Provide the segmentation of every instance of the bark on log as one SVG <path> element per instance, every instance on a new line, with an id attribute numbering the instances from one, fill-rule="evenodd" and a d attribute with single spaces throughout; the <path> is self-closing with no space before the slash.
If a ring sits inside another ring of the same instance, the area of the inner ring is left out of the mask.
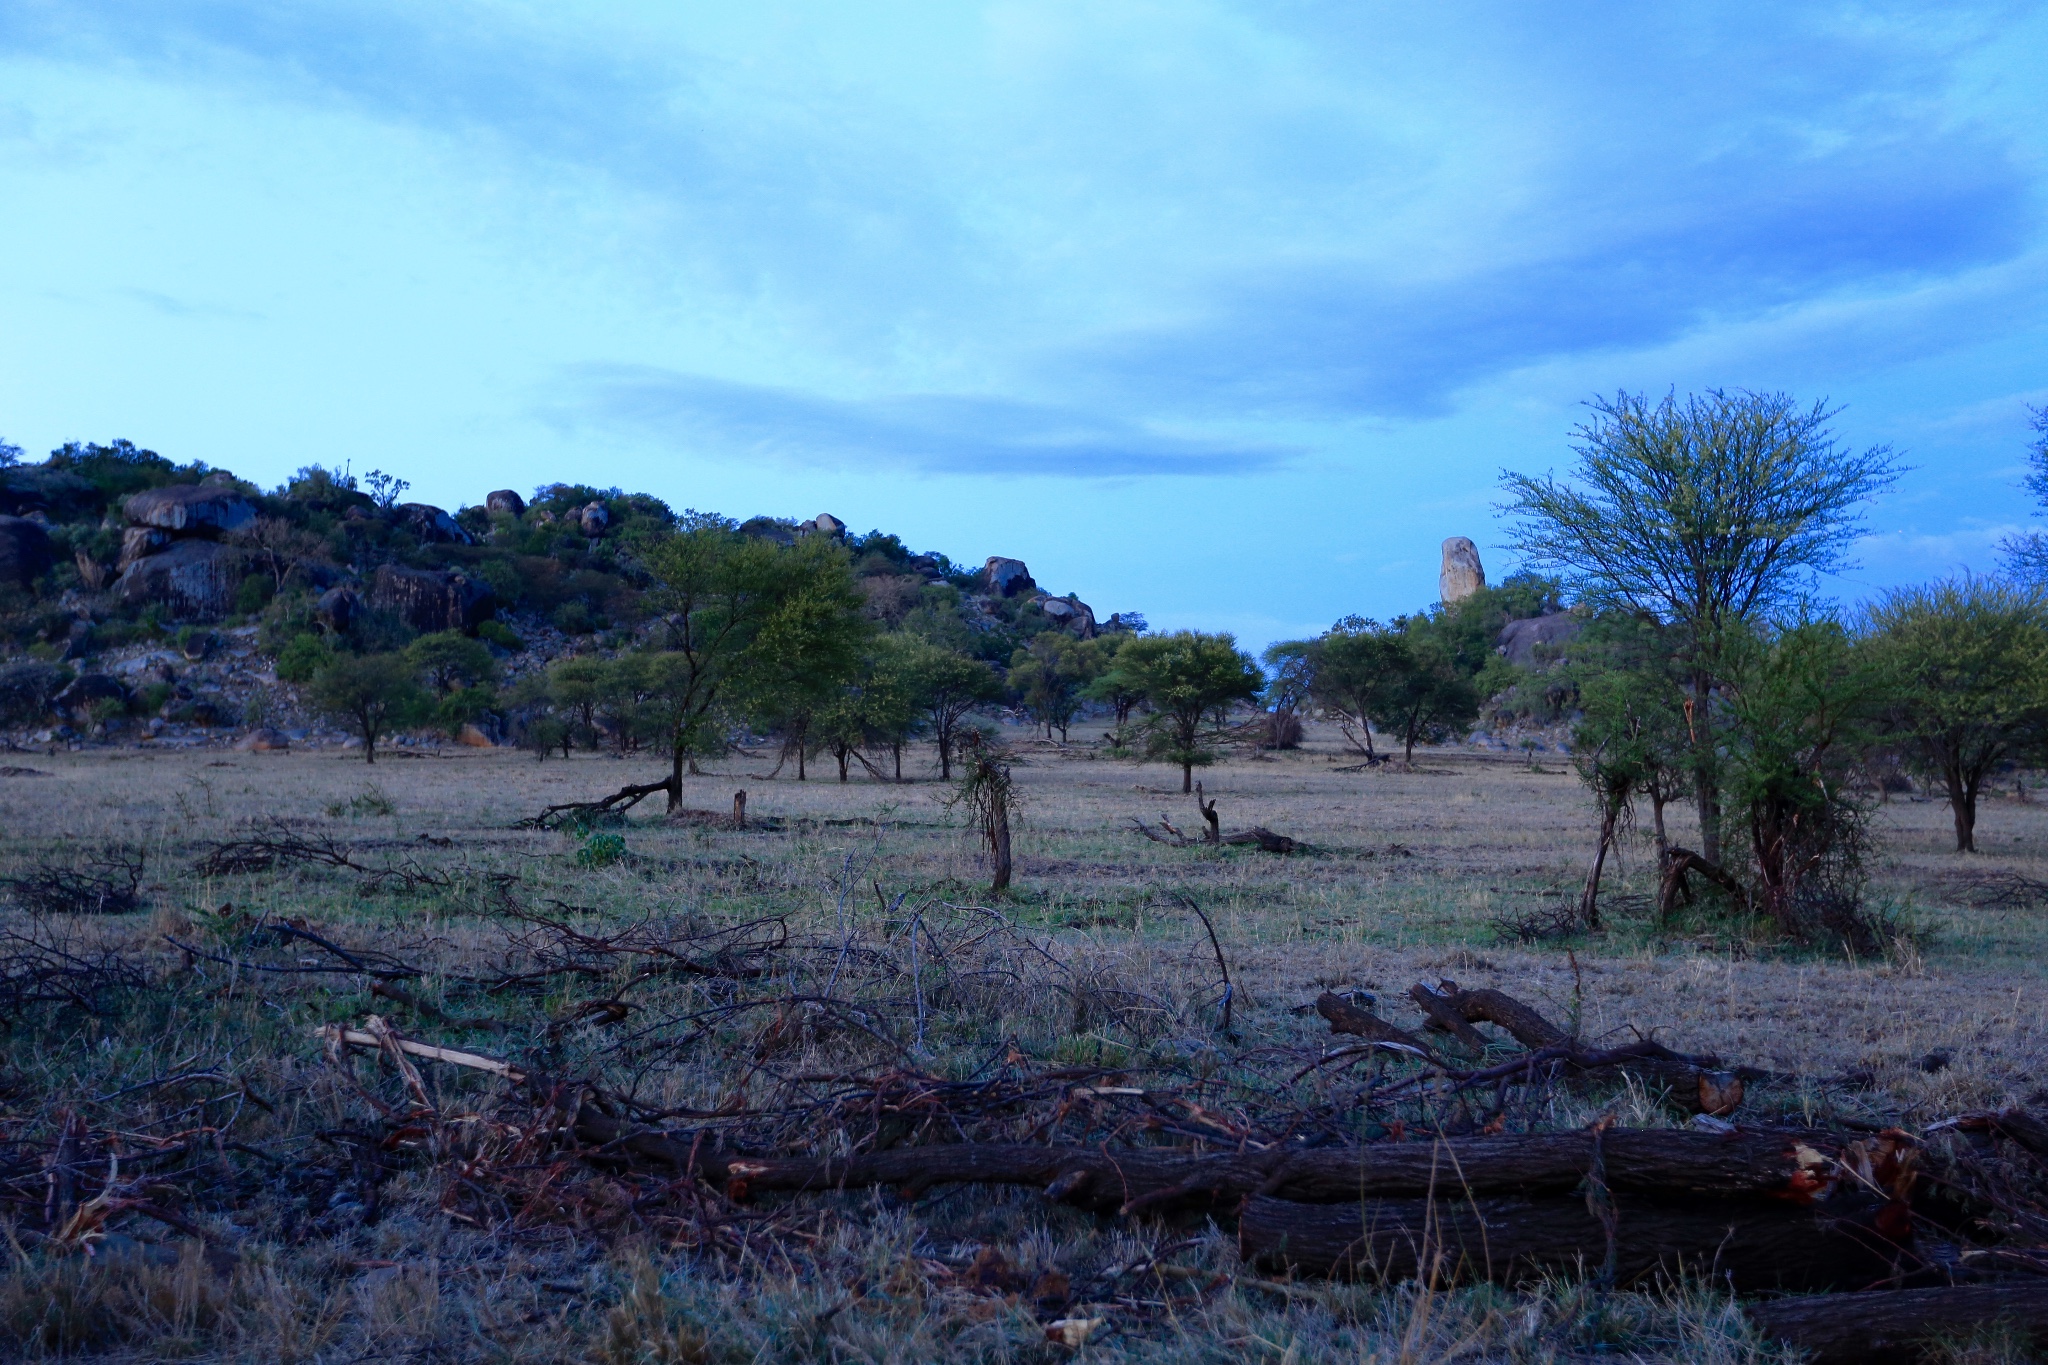
<path id="1" fill-rule="evenodd" d="M 1329 1022 L 1332 1033 L 1348 1034 L 1379 1042 L 1388 1042 L 1415 1048 L 1428 1057 L 1434 1057 L 1436 1051 L 1421 1038 L 1332 993 L 1326 992 L 1315 1001 L 1316 1011 Z"/>
<path id="2" fill-rule="evenodd" d="M 1426 1027 L 1451 1034 L 1463 1047 L 1474 1053 L 1482 1053 L 1488 1045 L 1488 1039 L 1476 1030 L 1443 994 L 1422 983 L 1417 983 L 1409 992 L 1410 997 L 1427 1018 Z"/>
<path id="3" fill-rule="evenodd" d="M 1471 1026 L 1482 1021 L 1501 1027 L 1533 1053 L 1550 1051 L 1573 1071 L 1586 1072 L 1611 1068 L 1625 1071 L 1648 1083 L 1666 1087 L 1674 1099 L 1701 1113 L 1724 1117 L 1739 1108 L 1745 1093 L 1742 1073 L 1721 1069 L 1718 1058 L 1683 1055 L 1650 1041 L 1609 1049 L 1586 1049 L 1529 1005 L 1503 992 L 1491 989 L 1466 990 L 1446 979 L 1435 988 L 1419 982 L 1409 994 L 1435 1026 L 1455 1033 L 1468 1048 L 1481 1051 L 1488 1041 Z"/>
<path id="4" fill-rule="evenodd" d="M 1501 991 L 1490 989 L 1465 990 L 1446 979 L 1435 990 L 1418 984 L 1417 990 L 1426 991 L 1446 1004 L 1468 1023 L 1489 1022 L 1501 1027 L 1525 1047 L 1534 1050 L 1566 1043 L 1570 1040 L 1564 1030 L 1551 1023 L 1532 1007 Z"/>
<path id="5" fill-rule="evenodd" d="M 1591 1132 L 1449 1139 L 1431 1143 L 1390 1143 L 1352 1148 L 1195 1155 L 1163 1148 L 1113 1149 L 1025 1144 L 954 1144 L 900 1148 L 847 1158 L 759 1157 L 712 1151 L 692 1138 L 632 1131 L 586 1104 L 576 1120 L 580 1141 L 679 1169 L 690 1166 L 713 1181 L 743 1182 L 744 1191 L 813 1191 L 886 1185 L 916 1193 L 940 1184 L 977 1183 L 1037 1186 L 1057 1201 L 1105 1212 L 1228 1207 L 1255 1193 L 1301 1203 L 1354 1203 L 1365 1198 L 1564 1193 L 1577 1189 L 1595 1164 L 1595 1138 Z M 1738 1132 L 1726 1135 L 1667 1130 L 1608 1130 L 1598 1141 L 1605 1183 L 1611 1190 L 1691 1198 L 1768 1197 L 1789 1207 L 1828 1200 L 1837 1183 L 1837 1142 L 1827 1134 Z"/>
<path id="6" fill-rule="evenodd" d="M 1222 837 L 1220 842 L 1225 845 L 1242 846 L 1256 844 L 1262 851 L 1285 855 L 1296 851 L 1298 844 L 1293 838 L 1276 833 L 1263 827 L 1255 827 L 1249 830 L 1237 832 Z"/>
<path id="7" fill-rule="evenodd" d="M 1789 1298 L 1748 1306 L 1748 1315 L 1764 1335 L 1811 1352 L 1813 1365 L 1856 1365 L 1860 1363 L 1914 1362 L 1933 1358 L 1930 1338 L 1968 1334 L 1980 1327 L 2006 1323 L 2030 1335 L 2038 1347 L 2048 1348 L 2048 1280 L 2032 1284 L 1963 1286 Z"/>
<path id="8" fill-rule="evenodd" d="M 1626 1285 L 1653 1275 L 1703 1274 L 1740 1292 L 1867 1286 L 1891 1274 L 1896 1249 L 1870 1226 L 1882 1203 L 1862 1199 L 1841 1210 L 1801 1209 L 1767 1199 L 1689 1206 L 1620 1194 L 1613 1199 L 1614 1239 L 1584 1199 L 1369 1200 L 1345 1205 L 1312 1205 L 1259 1196 L 1247 1200 L 1239 1222 L 1241 1255 L 1264 1267 L 1354 1278 L 1393 1280 L 1424 1278 L 1521 1283 L 1550 1274 L 1590 1274 L 1600 1271 L 1612 1253 L 1613 1282 Z"/>

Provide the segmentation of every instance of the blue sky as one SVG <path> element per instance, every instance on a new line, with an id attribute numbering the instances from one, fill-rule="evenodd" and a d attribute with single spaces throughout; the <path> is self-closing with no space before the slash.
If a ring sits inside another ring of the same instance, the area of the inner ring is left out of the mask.
<path id="1" fill-rule="evenodd" d="M 2048 8 L 2038 5 L 1573 5 L 770 3 L 695 5 L 9 2 L 0 17 L 0 433 L 30 450 L 120 436 L 273 483 L 307 462 L 393 470 L 446 506 L 559 478 L 652 491 L 680 508 L 843 518 L 961 558 L 1008 553 L 1095 606 L 1267 640 L 1428 603 L 1444 536 L 1471 535 L 1499 577 L 1498 471 L 1562 467 L 1580 401 L 1597 391 L 1744 386 L 1833 399 L 1848 442 L 1894 444 L 1915 469 L 1871 514 L 1858 569 L 1822 586 L 1839 599 L 1996 560 L 1994 543 L 2030 515 L 2019 488 L 2030 405 L 2048 404 Z"/>

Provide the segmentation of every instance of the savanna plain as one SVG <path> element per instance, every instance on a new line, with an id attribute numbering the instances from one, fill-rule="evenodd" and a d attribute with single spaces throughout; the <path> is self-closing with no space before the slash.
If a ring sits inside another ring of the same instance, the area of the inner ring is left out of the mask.
<path id="1" fill-rule="evenodd" d="M 1308 1278 L 1244 1257 L 1229 1209 L 1073 1209 L 1026 1186 L 908 1182 L 787 1192 L 700 1173 L 717 1153 L 814 1156 L 988 1142 L 1149 1143 L 1235 1153 L 1287 1142 L 1426 1141 L 1439 1134 L 1687 1127 L 1695 1107 L 1626 1076 L 1480 1088 L 1418 1083 L 1414 1057 L 1333 1036 L 1314 1002 L 1331 992 L 1416 1031 L 1415 982 L 1502 989 L 1598 1047 L 1647 1039 L 1757 1069 L 1736 1120 L 1916 1129 L 1943 1116 L 2048 1101 L 2046 806 L 2007 786 L 1980 813 L 1977 855 L 1957 856 L 1944 803 L 1899 791 L 1877 807 L 1874 895 L 1912 931 L 1876 960 L 1772 944 L 1706 900 L 1657 922 L 1648 832 L 1631 830 L 1609 875 L 1602 930 L 1550 937 L 1545 916 L 1583 884 L 1597 819 L 1568 762 L 1447 747 L 1367 770 L 1315 725 L 1301 750 L 1231 758 L 1199 773 L 1225 832 L 1263 826 L 1300 842 L 1292 854 L 1200 842 L 1203 818 L 1174 770 L 1014 733 L 1016 882 L 998 898 L 967 815 L 917 750 L 902 781 L 794 781 L 745 753 L 703 765 L 674 816 L 649 799 L 616 823 L 525 824 L 542 809 L 660 776 L 646 760 L 474 750 L 360 753 L 113 749 L 0 755 L 0 875 L 59 897 L 0 908 L 0 1000 L 7 1012 L 0 1129 L 10 1267 L 0 1288 L 0 1354 L 27 1359 L 339 1361 L 1794 1361 L 1761 1335 L 1705 1265 L 1677 1279 L 1560 1272 L 1513 1289 L 1428 1277 L 1389 1285 Z M 12 1230 L 26 1208 L 55 1213 L 76 1255 L 29 1255 Z M 2025 1348 L 1991 1336 L 1946 1347 L 1953 1360 L 2025 1360 Z"/>

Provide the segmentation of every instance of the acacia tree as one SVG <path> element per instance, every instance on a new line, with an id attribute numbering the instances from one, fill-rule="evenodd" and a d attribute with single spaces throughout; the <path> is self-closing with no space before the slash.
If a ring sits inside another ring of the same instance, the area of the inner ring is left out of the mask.
<path id="1" fill-rule="evenodd" d="M 1582 717 L 1574 728 L 1573 761 L 1583 781 L 1594 794 L 1601 815 L 1598 842 L 1581 899 L 1580 918 L 1589 927 L 1598 927 L 1598 896 L 1606 855 L 1614 848 L 1618 826 L 1638 796 L 1647 796 L 1652 802 L 1658 869 L 1665 869 L 1670 848 L 1664 820 L 1664 806 L 1684 789 L 1689 745 L 1679 701 L 1682 695 L 1669 673 L 1661 629 L 1649 622 L 1610 620 L 1596 623 L 1579 647 L 1571 670 Z"/>
<path id="2" fill-rule="evenodd" d="M 1257 699 L 1265 680 L 1252 656 L 1238 649 L 1232 635 L 1183 631 L 1131 640 L 1119 649 L 1112 667 L 1128 687 L 1149 701 L 1154 709 L 1146 755 L 1179 765 L 1183 772 L 1183 792 L 1193 792 L 1192 768 L 1212 763 L 1213 752 L 1201 744 L 1201 720 L 1214 708 Z"/>
<path id="3" fill-rule="evenodd" d="M 598 713 L 603 704 L 609 666 L 606 661 L 591 657 L 573 657 L 559 660 L 549 666 L 545 675 L 548 698 L 552 705 L 572 716 L 586 746 L 593 749 L 597 747 Z"/>
<path id="4" fill-rule="evenodd" d="M 1384 683 L 1371 694 L 1371 723 L 1400 738 L 1404 747 L 1403 763 L 1413 766 L 1413 748 L 1419 742 L 1441 742 L 1463 732 L 1477 717 L 1482 699 L 1471 672 L 1464 666 L 1451 641 L 1447 641 L 1430 617 L 1397 617 L 1384 645 L 1391 653 L 1390 672 Z"/>
<path id="5" fill-rule="evenodd" d="M 1886 679 L 1886 730 L 1904 741 L 1913 766 L 1943 782 L 1951 805 L 1957 852 L 1974 852 L 1977 805 L 1983 783 L 1999 764 L 2038 744 L 2048 731 L 2048 592 L 1968 577 L 1893 592 L 1867 613 L 1863 642 Z"/>
<path id="6" fill-rule="evenodd" d="M 311 681 L 310 697 L 316 708 L 353 731 L 363 740 L 365 761 L 374 765 L 377 743 L 385 733 L 420 716 L 428 707 L 428 698 L 416 680 L 414 667 L 400 655 L 390 653 L 367 655 L 342 655 L 320 670 Z"/>
<path id="7" fill-rule="evenodd" d="M 860 616 L 862 601 L 843 548 L 826 536 L 807 537 L 788 547 L 741 534 L 730 519 L 687 512 L 677 530 L 644 546 L 640 556 L 655 580 L 649 598 L 663 625 L 665 648 L 646 655 L 650 692 L 642 706 L 669 751 L 672 771 L 663 783 L 671 810 L 680 805 L 685 767 L 695 754 L 722 744 L 722 706 L 835 667 L 854 654 L 865 627 Z"/>
<path id="8" fill-rule="evenodd" d="M 1045 728 L 1048 740 L 1056 728 L 1063 743 L 1067 740 L 1069 728 L 1081 701 L 1084 687 L 1091 680 L 1094 658 L 1081 642 L 1062 632 L 1043 632 L 1014 653 L 1010 666 L 1010 683 L 1028 713 Z"/>
<path id="9" fill-rule="evenodd" d="M 1560 573 L 1583 601 L 1652 615 L 1676 628 L 1687 669 L 1703 852 L 1711 863 L 1721 858 L 1719 761 L 1723 725 L 1711 703 L 1723 676 L 1730 632 L 1786 605 L 1812 573 L 1842 568 L 1861 519 L 1854 509 L 1895 481 L 1900 471 L 1886 446 L 1854 452 L 1837 441 L 1829 426 L 1838 412 L 1821 402 L 1802 409 L 1788 394 L 1712 390 L 1680 400 L 1669 394 L 1659 402 L 1626 393 L 1588 403 L 1591 416 L 1573 430 L 1576 459 L 1566 479 L 1503 472 L 1504 512 L 1519 519 L 1511 542 L 1532 566 Z"/>
<path id="10" fill-rule="evenodd" d="M 901 749 L 917 719 L 910 680 L 902 668 L 904 645 L 902 637 L 884 636 L 874 640 L 859 664 L 856 674 L 824 701 L 812 717 L 811 730 L 817 742 L 836 759 L 839 782 L 849 781 L 849 762 L 857 759 L 875 779 L 885 776 L 864 753 L 869 746 L 888 746 L 894 754 L 894 780 L 902 781 Z"/>
<path id="11" fill-rule="evenodd" d="M 1308 696 L 1323 714 L 1334 719 L 1352 747 L 1369 758 L 1377 758 L 1371 731 L 1372 717 L 1386 710 L 1384 703 L 1391 689 L 1409 665 L 1408 651 L 1399 635 L 1376 621 L 1354 615 L 1343 618 L 1314 641 L 1301 642 Z M 1268 651 L 1269 663 L 1293 647 L 1282 645 Z"/>
<path id="12" fill-rule="evenodd" d="M 1113 631 L 1086 642 L 1083 647 L 1091 656 L 1091 680 L 1082 689 L 1081 696 L 1088 700 L 1105 702 L 1112 708 L 1119 743 L 1128 724 L 1132 710 L 1144 699 L 1142 692 L 1134 689 L 1128 678 L 1115 672 L 1114 663 L 1123 646 L 1138 637 L 1124 631 Z"/>
<path id="13" fill-rule="evenodd" d="M 1788 935 L 1809 939 L 1818 928 L 1855 933 L 1854 922 L 1826 923 L 1860 888 L 1864 812 L 1848 791 L 1857 750 L 1868 739 L 1880 693 L 1880 676 L 1835 621 L 1809 620 L 1766 629 L 1739 628 L 1724 644 L 1728 794 L 1747 825 L 1755 871 L 1754 903 Z"/>
<path id="14" fill-rule="evenodd" d="M 998 699 L 1002 692 L 1000 680 L 987 664 L 945 647 L 914 636 L 905 636 L 895 665 L 906 682 L 914 707 L 937 747 L 941 780 L 952 780 L 952 758 L 960 733 L 960 724 L 976 706 Z"/>

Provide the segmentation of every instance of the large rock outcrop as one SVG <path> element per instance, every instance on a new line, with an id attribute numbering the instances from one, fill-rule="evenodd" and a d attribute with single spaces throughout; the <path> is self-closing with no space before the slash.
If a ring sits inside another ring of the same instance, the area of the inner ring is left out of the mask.
<path id="1" fill-rule="evenodd" d="M 406 503 L 398 506 L 394 513 L 396 522 L 424 542 L 436 543 L 471 544 L 474 538 L 443 509 L 432 505 L 418 503 Z"/>
<path id="2" fill-rule="evenodd" d="M 1003 597 L 1015 597 L 1035 590 L 1037 586 L 1024 562 L 1016 559 L 994 556 L 986 561 L 983 572 L 984 583 L 989 591 Z"/>
<path id="3" fill-rule="evenodd" d="M 154 603 L 166 609 L 174 619 L 211 620 L 225 616 L 233 609 L 235 594 L 246 569 L 246 558 L 241 552 L 212 540 L 178 540 L 162 550 L 134 560 L 121 574 L 114 587 L 129 604 L 137 606 Z"/>
<path id="4" fill-rule="evenodd" d="M 1476 544 L 1468 537 L 1456 536 L 1443 541 L 1439 586 L 1439 601 L 1448 605 L 1464 600 L 1486 586 L 1485 575 Z"/>
<path id="5" fill-rule="evenodd" d="M 54 554 L 49 537 L 43 526 L 27 518 L 0 514 L 0 582 L 11 583 L 24 588 L 47 569 L 53 561 Z"/>
<path id="6" fill-rule="evenodd" d="M 838 518 L 829 513 L 820 513 L 815 517 L 798 525 L 796 534 L 803 536 L 815 534 L 843 540 L 846 534 L 845 524 Z"/>
<path id="7" fill-rule="evenodd" d="M 1538 650 L 1556 651 L 1580 634 L 1584 627 L 1584 620 L 1573 612 L 1557 612 L 1538 617 L 1511 621 L 1500 632 L 1496 644 L 1499 653 L 1518 666 L 1531 667 L 1554 660 L 1554 652 L 1539 660 Z"/>
<path id="8" fill-rule="evenodd" d="M 1057 625 L 1084 639 L 1093 638 L 1097 633 L 1098 627 L 1092 608 L 1077 598 L 1046 597 L 1037 604 L 1045 615 Z"/>
<path id="9" fill-rule="evenodd" d="M 251 526 L 257 518 L 257 507 L 232 487 L 200 484 L 164 486 L 135 493 L 124 502 L 123 511 L 131 524 L 180 535 L 229 534 Z"/>
<path id="10" fill-rule="evenodd" d="M 492 615 L 495 604 L 489 587 L 457 572 L 407 569 L 391 565 L 379 566 L 371 585 L 370 602 L 374 607 L 394 612 L 409 628 L 422 633 L 472 629 Z"/>
<path id="11" fill-rule="evenodd" d="M 485 500 L 486 511 L 492 514 L 507 514 L 515 517 L 522 516 L 526 509 L 526 503 L 518 492 L 508 489 L 490 491 Z"/>

